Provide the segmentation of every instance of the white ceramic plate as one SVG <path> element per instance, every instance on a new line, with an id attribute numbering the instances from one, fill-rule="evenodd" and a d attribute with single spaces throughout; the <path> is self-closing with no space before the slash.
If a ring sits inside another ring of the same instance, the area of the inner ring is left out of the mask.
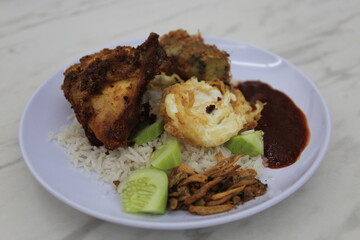
<path id="1" fill-rule="evenodd" d="M 22 117 L 20 127 L 20 144 L 24 159 L 33 175 L 52 194 L 65 203 L 82 212 L 107 221 L 137 227 L 155 229 L 184 229 L 206 227 L 226 223 L 253 215 L 270 207 L 283 200 L 302 186 L 312 175 L 320 164 L 327 149 L 330 137 L 330 117 L 325 103 L 319 91 L 312 81 L 308 78 L 297 68 L 282 58 L 262 49 L 244 43 L 207 36 L 206 41 L 230 53 L 232 74 L 235 80 L 261 80 L 286 93 L 303 111 L 307 117 L 311 133 L 311 138 L 309 144 L 297 162 L 289 167 L 280 169 L 266 169 L 261 178 L 269 184 L 268 193 L 229 212 L 207 216 L 196 216 L 182 211 L 170 212 L 161 216 L 139 215 L 125 214 L 121 209 L 121 205 L 118 195 L 111 192 L 106 195 L 102 195 L 104 188 L 111 188 L 110 185 L 100 186 L 94 174 L 85 173 L 73 166 L 67 159 L 66 151 L 54 142 L 47 142 L 50 132 L 58 132 L 62 126 L 70 122 L 66 119 L 72 112 L 60 89 L 63 79 L 62 73 L 65 69 L 61 69 L 40 86 L 28 103 Z M 121 45 L 138 46 L 145 39 L 140 39 L 122 43 Z"/>

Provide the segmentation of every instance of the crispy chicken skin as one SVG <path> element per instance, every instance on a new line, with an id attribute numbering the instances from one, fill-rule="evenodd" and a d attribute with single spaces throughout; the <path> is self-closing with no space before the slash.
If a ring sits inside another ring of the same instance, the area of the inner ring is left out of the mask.
<path id="1" fill-rule="evenodd" d="M 225 82 L 230 82 L 230 65 L 228 55 L 225 51 L 221 51 L 214 45 L 205 44 L 201 35 L 199 34 L 191 36 L 184 30 L 181 29 L 167 33 L 160 38 L 160 44 L 165 50 L 168 56 L 172 58 L 174 64 L 172 69 L 168 69 L 167 73 L 176 73 L 183 79 L 188 79 L 194 76 L 201 80 L 210 80 L 219 79 Z"/>
<path id="2" fill-rule="evenodd" d="M 75 64 L 67 69 L 64 73 L 65 78 L 62 87 L 66 99 L 70 102 L 78 120 L 82 125 L 91 144 L 98 146 L 104 144 L 106 148 L 113 149 L 126 144 L 128 140 L 136 131 L 136 127 L 141 118 L 142 104 L 142 96 L 146 88 L 148 81 L 152 79 L 155 75 L 160 73 L 161 65 L 166 63 L 166 54 L 160 46 L 158 40 L 158 35 L 152 32 L 147 40 L 141 45 L 136 48 L 119 46 L 114 49 L 104 49 L 97 53 L 86 56 L 80 59 L 80 63 Z"/>

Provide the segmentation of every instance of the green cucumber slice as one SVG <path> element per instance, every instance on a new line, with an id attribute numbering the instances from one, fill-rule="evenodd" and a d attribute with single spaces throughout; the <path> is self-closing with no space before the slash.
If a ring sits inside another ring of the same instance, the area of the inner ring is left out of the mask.
<path id="1" fill-rule="evenodd" d="M 146 143 L 151 141 L 161 135 L 164 131 L 164 121 L 162 118 L 158 118 L 154 123 L 150 125 L 139 131 L 137 135 L 132 139 L 137 145 L 142 145 Z"/>
<path id="2" fill-rule="evenodd" d="M 153 166 L 159 169 L 166 170 L 173 168 L 181 164 L 181 154 L 179 141 L 174 137 L 170 137 L 165 143 L 165 144 L 161 146 L 156 150 L 154 151 L 150 157 L 150 161 L 152 165 Z"/>
<path id="3" fill-rule="evenodd" d="M 265 154 L 264 153 L 264 147 L 262 135 L 263 137 L 263 131 L 248 131 L 232 138 L 224 144 L 233 154 L 237 154 L 241 153 L 252 157 Z"/>
<path id="4" fill-rule="evenodd" d="M 167 175 L 164 171 L 151 167 L 147 168 L 136 170 L 123 182 L 118 186 L 118 192 L 122 201 L 123 208 L 125 212 L 130 213 L 143 213 L 160 214 L 164 214 L 166 210 L 168 190 L 168 180 Z"/>

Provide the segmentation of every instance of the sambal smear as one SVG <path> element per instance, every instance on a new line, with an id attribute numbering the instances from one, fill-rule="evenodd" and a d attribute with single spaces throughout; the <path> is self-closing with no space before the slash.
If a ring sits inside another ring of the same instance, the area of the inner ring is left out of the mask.
<path id="1" fill-rule="evenodd" d="M 269 85 L 260 81 L 246 81 L 238 84 L 237 87 L 241 90 L 247 101 L 254 103 L 258 100 L 266 104 L 261 112 L 262 116 L 258 122 L 256 129 L 264 131 L 264 155 L 268 160 L 267 164 L 269 168 L 280 168 L 288 166 L 295 163 L 309 142 L 310 134 L 306 117 L 303 113 L 287 95 L 278 90 L 274 89 Z"/>

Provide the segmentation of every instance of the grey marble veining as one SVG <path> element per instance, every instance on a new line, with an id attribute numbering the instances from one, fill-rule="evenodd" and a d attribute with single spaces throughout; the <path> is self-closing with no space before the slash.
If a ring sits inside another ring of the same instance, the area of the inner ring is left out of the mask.
<path id="1" fill-rule="evenodd" d="M 169 239 L 174 240 L 261 239 L 360 240 L 360 188 L 356 186 L 360 181 L 360 129 L 358 125 L 360 121 L 360 80 L 360 1 L 355 0 L 343 1 L 338 0 L 272 1 L 224 1 L 218 0 L 204 1 L 113 1 L 58 0 L 48 1 L 5 0 L 0 2 L 0 104 L 0 183 L 0 239 L 57 239 L 61 240 L 80 239 Z M 300 190 L 272 208 L 248 218 L 219 226 L 201 229 L 172 231 L 146 230 L 117 225 L 93 218 L 75 210 L 56 199 L 38 184 L 23 161 L 18 142 L 18 126 L 23 109 L 36 88 L 57 70 L 62 68 L 69 62 L 91 51 L 129 39 L 143 37 L 153 31 L 161 34 L 177 28 L 184 28 L 193 33 L 199 30 L 205 35 L 224 37 L 253 44 L 269 50 L 285 58 L 297 66 L 309 76 L 319 88 L 328 104 L 332 119 L 333 132 L 329 150 L 321 166 L 315 174 Z"/>

